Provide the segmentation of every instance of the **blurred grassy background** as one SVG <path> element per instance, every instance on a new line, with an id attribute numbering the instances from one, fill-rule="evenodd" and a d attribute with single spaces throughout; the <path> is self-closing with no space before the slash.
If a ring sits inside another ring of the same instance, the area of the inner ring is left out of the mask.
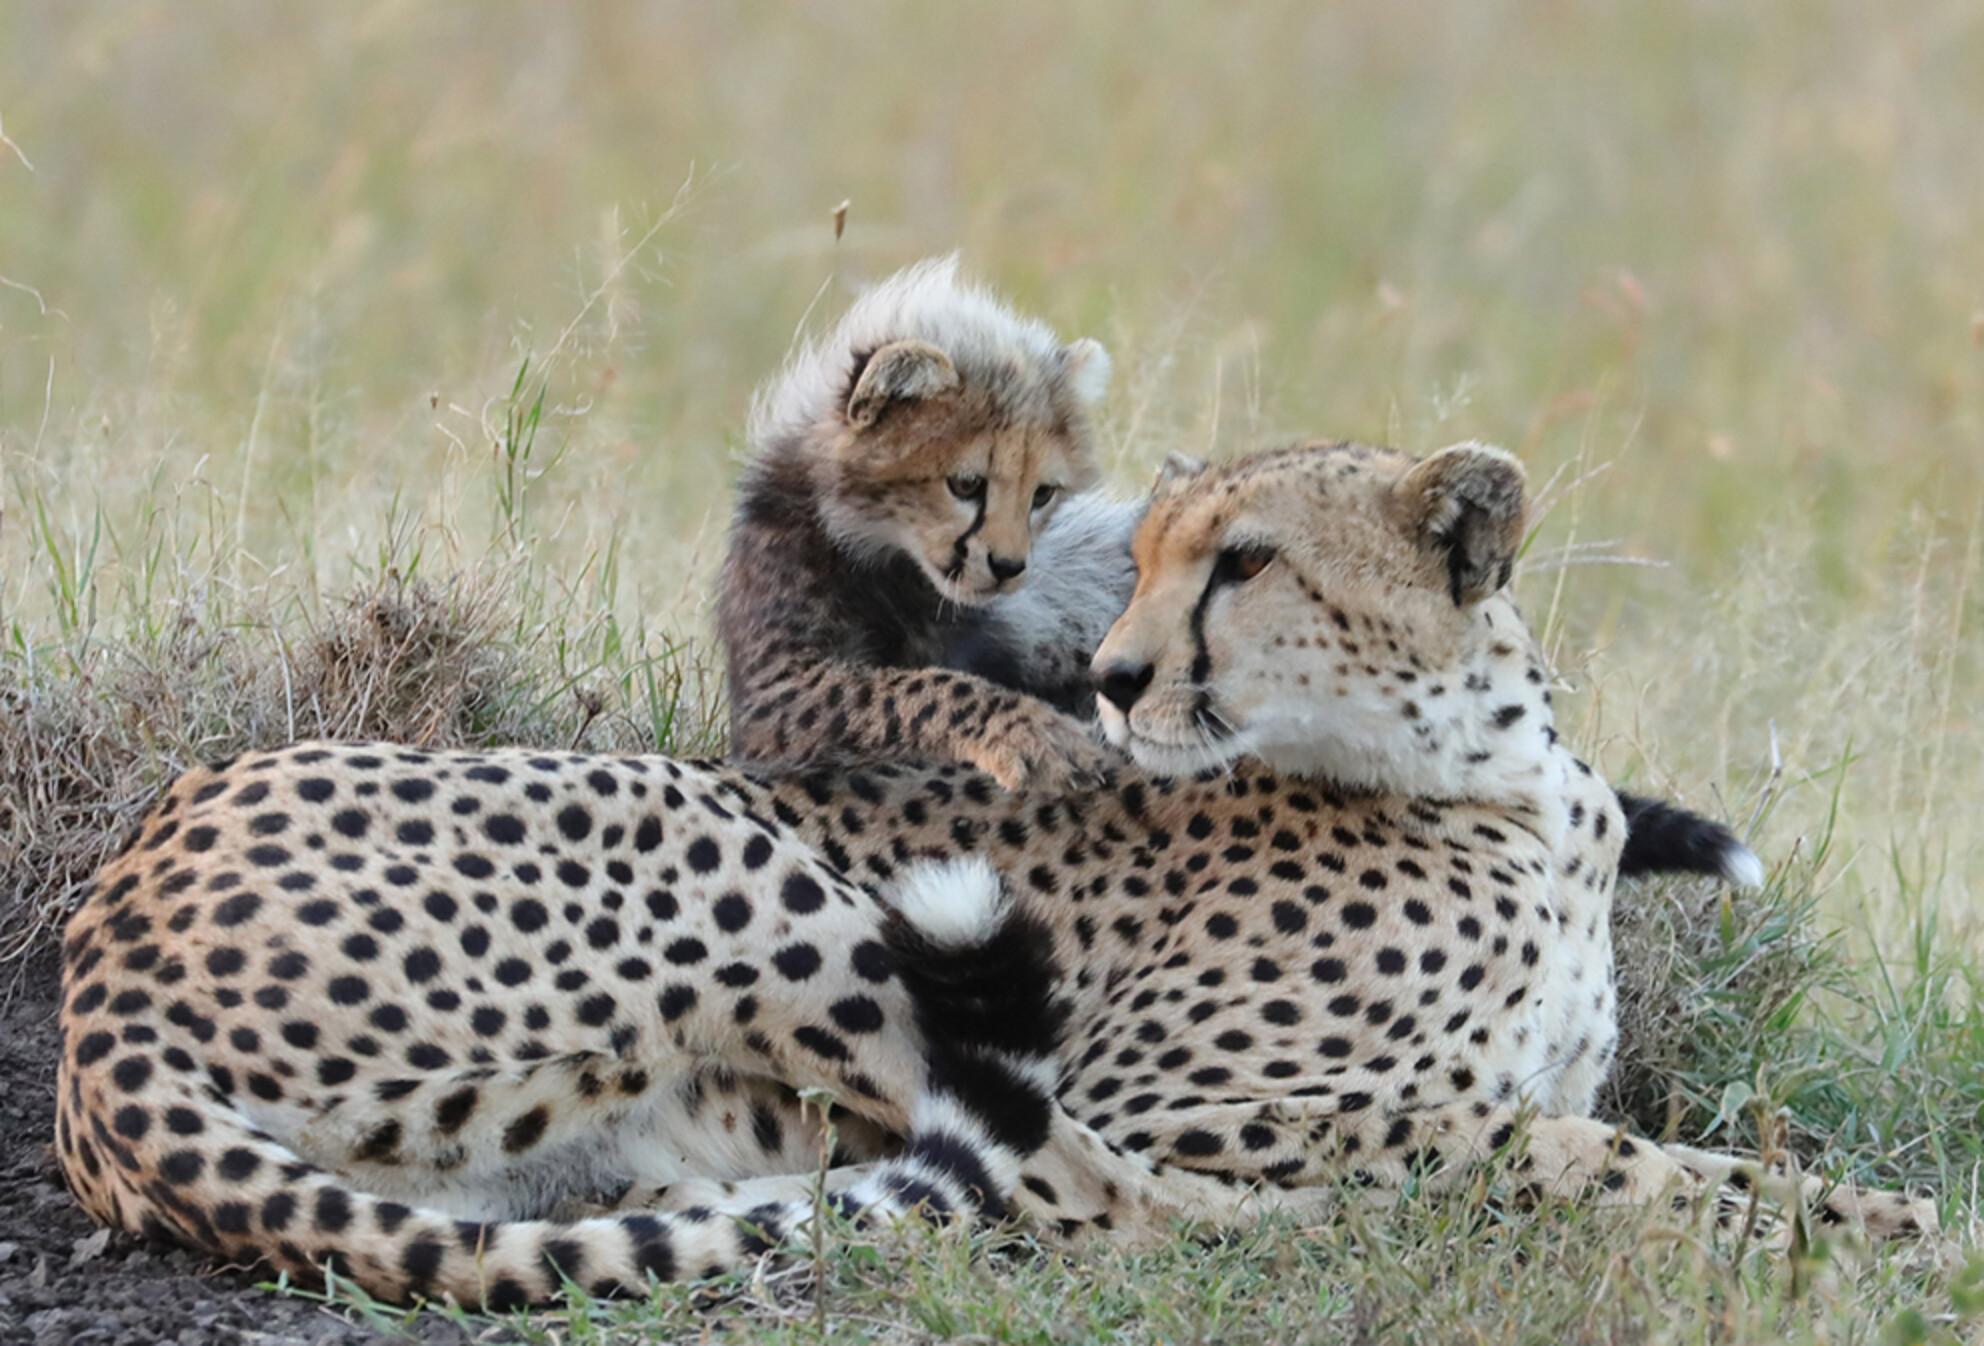
<path id="1" fill-rule="evenodd" d="M 627 622 L 699 632 L 746 400 L 806 316 L 904 261 L 946 249 L 1069 332 L 1100 335 L 1120 356 L 1108 436 L 1125 485 L 1167 448 L 1230 450 L 1295 433 L 1383 439 L 1421 450 L 1473 435 L 1519 447 L 1541 480 L 1609 465 L 1546 520 L 1538 558 L 1572 542 L 1665 568 L 1532 568 L 1525 589 L 1588 698 L 1587 730 L 1613 771 L 1748 809 L 1777 756 L 1788 787 L 1856 756 L 1845 799 L 1846 912 L 1891 889 L 1890 859 L 1908 867 L 1910 891 L 1963 897 L 1984 868 L 1970 816 L 1984 792 L 1977 546 L 1984 484 L 1983 26 L 1974 5 L 1407 5 L 1321 13 L 1299 6 L 1092 5 L 604 6 L 37 3 L 0 12 L 0 474 L 0 613 L 17 648 L 118 636 L 137 610 L 262 584 L 308 596 L 336 590 L 393 535 L 436 567 L 523 537 L 554 576 Z M 499 508 L 503 403 L 528 352 L 551 374 L 521 534 Z M 1783 846 L 1829 808 L 1829 788 L 1792 788 L 1771 841 Z M 828 212 L 848 200 L 848 232 L 836 243 Z"/>
<path id="2" fill-rule="evenodd" d="M 1104 430 L 1118 485 L 1130 490 L 1167 449 L 1226 452 L 1296 435 L 1380 439 L 1420 451 L 1474 436 L 1519 448 L 1550 505 L 1520 584 L 1574 691 L 1567 718 L 1609 771 L 1751 825 L 1780 882 L 1756 908 L 1658 902 L 1628 949 L 1630 1056 L 1618 1106 L 1657 1126 L 1666 1079 L 1684 1077 L 1690 1135 L 1732 1124 L 1753 1075 L 1835 1164 L 1926 1177 L 1962 1201 L 1984 1152 L 1984 1022 L 1974 997 L 1983 874 L 1984 534 L 1984 17 L 1973 3 L 1299 5 L 579 5 L 10 0 L 0 12 L 0 893 L 47 917 L 154 784 L 191 757 L 307 730 L 693 748 L 711 741 L 707 603 L 748 396 L 798 331 L 898 264 L 946 250 L 1066 332 L 1100 336 L 1119 359 Z M 1372 1322 L 1479 1323 L 1465 1280 L 1425 1300 L 1406 1278 Z M 1878 1319 L 1845 1293 L 1798 1331 L 1846 1340 Z M 1672 1299 L 1721 1303 L 1722 1279 L 1645 1270 Z M 1780 1340 L 1768 1285 L 1729 1339 Z M 1551 1340 L 1597 1339 L 1576 1290 Z M 1809 909 L 1859 960 L 1823 968 Z M 1244 1257 L 1247 1291 L 1271 1295 L 1279 1274 Z M 1404 1231 L 1442 1248 L 1448 1213 Z M 1927 1294 L 1907 1277 L 1863 1294 Z"/>

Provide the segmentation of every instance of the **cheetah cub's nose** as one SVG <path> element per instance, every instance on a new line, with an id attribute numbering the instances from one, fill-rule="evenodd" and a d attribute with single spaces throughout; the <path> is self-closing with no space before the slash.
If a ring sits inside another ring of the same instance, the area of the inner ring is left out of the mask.
<path id="1" fill-rule="evenodd" d="M 989 569 L 996 582 L 1003 584 L 1022 574 L 1028 568 L 1025 558 L 1015 559 L 989 555 L 987 559 Z"/>
<path id="2" fill-rule="evenodd" d="M 1151 683 L 1154 673 L 1154 665 L 1118 661 L 1093 670 L 1092 675 L 1097 692 L 1126 714 Z"/>

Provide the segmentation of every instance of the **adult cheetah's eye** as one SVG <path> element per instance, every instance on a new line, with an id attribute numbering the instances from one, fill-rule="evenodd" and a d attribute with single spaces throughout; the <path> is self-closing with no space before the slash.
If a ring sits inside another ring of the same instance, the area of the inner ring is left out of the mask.
<path id="1" fill-rule="evenodd" d="M 1273 548 L 1262 546 L 1227 548 L 1220 553 L 1216 563 L 1215 576 L 1220 582 L 1243 583 L 1260 575 L 1276 559 Z"/>
<path id="2" fill-rule="evenodd" d="M 947 478 L 947 485 L 953 496 L 960 500 L 968 501 L 980 498 L 985 490 L 985 480 L 981 475 L 967 473 L 953 475 Z"/>
<path id="3" fill-rule="evenodd" d="M 1045 507 L 1059 492 L 1060 487 L 1044 484 L 1037 487 L 1033 495 L 1031 506 L 1032 510 L 1037 511 Z"/>

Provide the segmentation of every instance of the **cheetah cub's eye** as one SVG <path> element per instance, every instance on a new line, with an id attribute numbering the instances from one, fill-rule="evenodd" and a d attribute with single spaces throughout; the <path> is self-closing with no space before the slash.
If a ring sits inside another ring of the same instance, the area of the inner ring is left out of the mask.
<path id="1" fill-rule="evenodd" d="M 1060 490 L 1058 486 L 1042 484 L 1035 491 L 1032 498 L 1031 509 L 1037 511 L 1043 508 L 1057 496 Z"/>
<path id="2" fill-rule="evenodd" d="M 982 496 L 985 490 L 985 480 L 981 475 L 967 473 L 953 475 L 947 478 L 947 486 L 953 496 L 962 501 L 975 500 Z"/>
<path id="3" fill-rule="evenodd" d="M 1224 549 L 1220 554 L 1216 563 L 1215 575 L 1221 582 L 1244 583 L 1260 575 L 1275 559 L 1274 549 L 1264 546 L 1249 546 Z"/>

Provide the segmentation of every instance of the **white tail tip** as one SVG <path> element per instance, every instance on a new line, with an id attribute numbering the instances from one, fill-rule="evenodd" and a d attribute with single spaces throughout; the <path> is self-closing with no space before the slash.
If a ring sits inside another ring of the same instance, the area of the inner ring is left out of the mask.
<path id="1" fill-rule="evenodd" d="M 1760 858 L 1748 847 L 1739 843 L 1732 843 L 1723 853 L 1720 860 L 1720 868 L 1724 877 L 1731 885 L 1741 889 L 1752 890 L 1762 888 L 1766 879 L 1766 870 Z"/>
<path id="2" fill-rule="evenodd" d="M 906 870 L 895 890 L 892 903 L 905 920 L 934 944 L 948 948 L 962 948 L 984 943 L 999 931 L 1010 906 L 998 873 L 981 857 L 972 856 L 941 861 L 922 861 Z"/>

